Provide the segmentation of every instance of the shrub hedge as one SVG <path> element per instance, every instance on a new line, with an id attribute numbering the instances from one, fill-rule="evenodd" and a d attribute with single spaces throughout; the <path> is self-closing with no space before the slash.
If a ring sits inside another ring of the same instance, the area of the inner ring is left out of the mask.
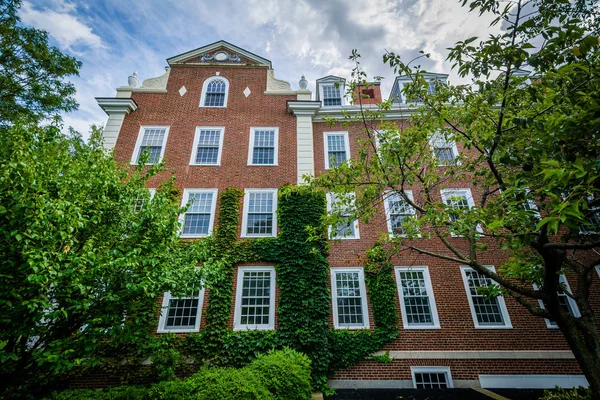
<path id="1" fill-rule="evenodd" d="M 227 368 L 203 368 L 193 375 L 183 380 L 176 380 L 161 382 L 148 387 L 132 386 L 124 386 L 99 390 L 71 390 L 55 393 L 51 396 L 52 400 L 234 400 L 306 400 L 311 398 L 311 361 L 307 356 L 291 349 L 285 349 L 261 355 L 249 365 L 241 369 Z"/>

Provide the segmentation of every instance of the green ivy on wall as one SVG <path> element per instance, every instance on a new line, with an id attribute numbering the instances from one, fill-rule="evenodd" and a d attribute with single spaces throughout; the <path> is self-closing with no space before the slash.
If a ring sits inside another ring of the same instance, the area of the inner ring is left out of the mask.
<path id="1" fill-rule="evenodd" d="M 328 246 L 323 222 L 326 211 L 325 193 L 307 186 L 289 186 L 280 187 L 277 213 L 280 232 L 278 238 L 237 239 L 239 226 L 240 205 L 243 192 L 238 189 L 227 189 L 221 194 L 217 225 L 213 237 L 203 239 L 208 249 L 204 265 L 208 271 L 204 282 L 209 298 L 208 307 L 203 314 L 206 323 L 202 331 L 168 341 L 180 354 L 187 369 L 197 368 L 197 362 L 220 366 L 240 367 L 249 363 L 258 355 L 274 348 L 291 347 L 306 354 L 312 361 L 313 386 L 321 391 L 327 388 L 327 378 L 337 369 L 350 366 L 368 357 L 397 335 L 397 316 L 393 268 L 379 244 L 368 252 L 365 273 L 366 284 L 372 307 L 375 325 L 374 330 L 332 330 L 329 323 L 332 305 L 329 284 Z M 279 295 L 277 307 L 277 331 L 232 331 L 228 326 L 233 304 L 234 269 L 239 263 L 261 261 L 275 266 Z M 159 367 L 170 372 L 170 365 Z M 194 364 L 189 363 L 190 359 L 196 360 Z"/>

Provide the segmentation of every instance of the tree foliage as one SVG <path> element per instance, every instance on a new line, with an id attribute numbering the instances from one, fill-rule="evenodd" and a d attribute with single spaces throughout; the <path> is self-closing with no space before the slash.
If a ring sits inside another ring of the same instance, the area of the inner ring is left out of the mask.
<path id="1" fill-rule="evenodd" d="M 535 315 L 556 321 L 586 376 L 594 393 L 600 393 L 600 340 L 596 318 L 589 301 L 590 286 L 599 279 L 593 268 L 600 263 L 597 251 L 600 246 L 600 68 L 598 9 L 595 1 L 537 0 L 510 1 L 476 0 L 469 4 L 470 10 L 495 14 L 493 25 L 502 24 L 501 33 L 482 39 L 475 37 L 456 43 L 449 51 L 448 58 L 460 76 L 473 78 L 473 84 L 453 85 L 437 80 L 430 80 L 415 60 L 407 62 L 395 53 L 387 53 L 383 58 L 396 72 L 411 79 L 402 92 L 409 124 L 385 120 L 386 111 L 399 106 L 390 98 L 376 110 L 359 107 L 361 111 L 349 115 L 345 122 L 363 125 L 365 134 L 354 159 L 315 180 L 315 184 L 341 195 L 356 192 L 356 215 L 368 219 L 377 212 L 386 191 L 396 191 L 417 213 L 406 220 L 402 228 L 404 234 L 388 239 L 388 250 L 392 252 L 425 254 L 471 267 L 499 284 L 488 289 L 488 295 L 508 294 Z M 440 189 L 463 187 L 465 181 L 473 185 L 474 207 L 458 210 L 440 196 Z M 441 165 L 431 144 L 439 138 L 458 145 L 461 151 L 457 159 Z M 356 50 L 351 57 L 356 62 L 349 94 L 358 85 L 367 85 Z M 493 257 L 506 260 L 495 273 L 484 266 L 480 260 L 490 254 L 488 248 L 498 249 Z M 571 315 L 562 304 L 560 292 L 576 301 L 581 315 Z M 570 291 L 559 279 L 564 273 L 570 281 Z M 531 75 L 523 74 L 522 69 L 534 70 Z M 408 196 L 404 190 L 413 190 L 414 197 Z"/>
<path id="2" fill-rule="evenodd" d="M 64 79 L 70 76 L 77 75 L 82 64 L 74 58 L 61 53 L 58 49 L 48 44 L 48 35 L 45 31 L 22 26 L 18 14 L 21 0 L 0 0 L 0 125 L 5 125 L 18 119 L 37 120 L 54 116 L 61 112 L 74 110 L 78 107 L 74 95 L 76 90 L 73 84 Z"/>
<path id="3" fill-rule="evenodd" d="M 171 181 L 163 183 L 152 198 L 145 184 L 161 167 L 122 170 L 103 148 L 100 131 L 94 129 L 88 144 L 77 135 L 66 137 L 59 132 L 59 127 L 14 124 L 12 128 L 0 134 L 0 387 L 5 395 L 14 395 L 17 389 L 31 390 L 61 376 L 77 366 L 94 366 L 105 356 L 124 355 L 151 339 L 151 333 L 157 321 L 157 298 L 169 290 L 179 293 L 188 289 L 186 282 L 198 282 L 200 278 L 195 266 L 201 250 L 193 244 L 180 243 L 178 216 L 181 211 L 178 206 L 179 196 Z"/>

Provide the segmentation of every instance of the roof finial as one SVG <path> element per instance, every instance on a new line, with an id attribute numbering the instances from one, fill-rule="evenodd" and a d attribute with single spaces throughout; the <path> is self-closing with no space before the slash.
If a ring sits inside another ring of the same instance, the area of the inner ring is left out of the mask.
<path id="1" fill-rule="evenodd" d="M 308 85 L 308 81 L 306 80 L 304 75 L 302 75 L 301 79 L 299 81 L 299 88 L 302 90 L 306 90 Z"/>
<path id="2" fill-rule="evenodd" d="M 132 75 L 128 77 L 128 86 L 132 87 L 136 87 L 138 85 L 139 81 L 137 72 L 133 72 L 133 74 Z"/>

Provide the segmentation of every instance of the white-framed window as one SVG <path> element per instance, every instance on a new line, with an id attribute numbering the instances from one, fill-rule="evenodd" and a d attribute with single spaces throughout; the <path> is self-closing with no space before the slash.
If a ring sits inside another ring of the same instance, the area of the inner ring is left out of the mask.
<path id="1" fill-rule="evenodd" d="M 267 330 L 274 329 L 275 309 L 275 292 L 276 288 L 275 274 L 275 270 L 272 266 L 251 267 L 239 267 L 238 272 L 234 318 L 234 330 Z"/>
<path id="2" fill-rule="evenodd" d="M 600 205 L 596 205 L 598 206 L 588 208 L 587 225 L 581 227 L 580 231 L 584 234 L 600 234 Z M 594 196 L 590 195 L 586 199 L 588 203 L 594 201 Z"/>
<path id="3" fill-rule="evenodd" d="M 360 239 L 358 220 L 359 219 L 351 220 L 354 205 L 355 193 L 351 193 L 347 194 L 345 199 L 340 199 L 339 195 L 332 193 L 326 193 L 328 212 L 341 212 L 339 223 L 335 226 L 329 226 L 329 239 Z"/>
<path id="4" fill-rule="evenodd" d="M 479 329 L 509 329 L 513 327 L 510 320 L 503 296 L 498 296 L 493 298 L 489 298 L 482 293 L 482 289 L 493 285 L 494 281 L 475 270 L 466 266 L 461 266 L 461 271 L 467 296 L 475 327 Z M 495 268 L 492 266 L 485 267 L 495 272 Z"/>
<path id="5" fill-rule="evenodd" d="M 224 76 L 214 76 L 206 79 L 203 84 L 200 105 L 200 107 L 218 107 L 223 108 L 227 106 L 229 82 Z"/>
<path id="6" fill-rule="evenodd" d="M 433 150 L 439 166 L 460 165 L 457 159 L 459 153 L 456 145 L 454 141 L 448 140 L 440 131 L 431 136 L 430 143 Z"/>
<path id="7" fill-rule="evenodd" d="M 343 89 L 343 85 L 340 83 L 339 85 L 331 84 L 322 84 L 321 87 L 322 92 L 323 106 L 340 106 L 343 104 L 342 99 Z"/>
<path id="8" fill-rule="evenodd" d="M 414 387 L 417 389 L 430 389 L 449 388 L 453 388 L 453 383 L 450 368 L 442 366 L 420 366 L 418 367 L 411 367 L 411 371 Z"/>
<path id="9" fill-rule="evenodd" d="M 179 217 L 182 225 L 181 237 L 186 238 L 190 238 L 203 237 L 211 234 L 213 229 L 218 189 L 184 189 L 182 201 L 182 207 L 189 205 L 187 211 Z"/>
<path id="10" fill-rule="evenodd" d="M 559 289 L 558 294 L 558 299 L 560 307 L 566 312 L 571 315 L 575 317 L 580 317 L 581 315 L 575 300 L 567 295 L 562 289 Z M 559 275 L 559 283 L 565 287 L 570 293 L 572 293 L 568 282 L 564 274 Z M 559 329 L 558 324 L 553 320 L 545 318 L 546 326 L 550 329 Z M 538 301 L 541 308 L 545 310 L 545 304 L 540 298 Z M 534 285 L 534 289 L 538 290 L 537 285 Z"/>
<path id="11" fill-rule="evenodd" d="M 136 213 L 142 211 L 147 202 L 147 198 L 142 198 L 140 197 L 135 200 L 134 206 L 134 210 Z M 156 192 L 156 188 L 149 188 L 147 189 L 150 195 L 150 200 L 152 200 Z"/>
<path id="12" fill-rule="evenodd" d="M 278 138 L 279 128 L 275 127 L 251 127 L 250 130 L 248 165 L 278 165 Z"/>
<path id="13" fill-rule="evenodd" d="M 343 131 L 339 132 L 324 132 L 325 163 L 325 169 L 329 169 L 337 167 L 350 158 L 350 151 L 348 135 L 348 131 Z"/>
<path id="14" fill-rule="evenodd" d="M 149 159 L 147 165 L 159 163 L 163 158 L 170 127 L 168 126 L 141 126 L 135 146 L 131 161 L 131 165 L 137 165 L 139 161 L 140 155 L 147 151 L 149 155 Z"/>
<path id="15" fill-rule="evenodd" d="M 384 207 L 386 215 L 386 219 L 388 228 L 388 233 L 392 236 L 403 236 L 407 233 L 406 229 L 403 225 L 405 221 L 410 218 L 414 218 L 416 215 L 416 209 L 406 202 L 399 192 L 391 191 L 386 191 L 384 194 Z M 414 200 L 412 190 L 407 190 L 403 192 L 410 200 Z"/>
<path id="16" fill-rule="evenodd" d="M 185 297 L 174 297 L 168 292 L 164 293 L 162 305 L 162 309 L 159 321 L 158 333 L 177 332 L 197 332 L 199 331 L 204 294 L 204 287 Z"/>
<path id="17" fill-rule="evenodd" d="M 335 329 L 360 329 L 369 328 L 369 321 L 364 278 L 364 270 L 360 267 L 352 268 L 331 268 L 331 276 L 334 323 Z"/>
<path id="18" fill-rule="evenodd" d="M 196 127 L 196 129 L 191 157 L 190 161 L 190 165 L 220 165 L 223 145 L 224 131 L 224 127 Z"/>
<path id="19" fill-rule="evenodd" d="M 470 189 L 466 188 L 467 189 L 441 189 L 441 196 L 443 201 L 450 209 L 450 221 L 455 222 L 459 220 L 462 214 L 466 213 L 471 208 L 475 206 L 473 197 Z M 482 232 L 482 228 L 479 224 L 476 228 L 477 232 Z M 457 236 L 456 234 L 452 233 L 453 238 Z"/>
<path id="20" fill-rule="evenodd" d="M 245 189 L 243 212 L 242 231 L 242 237 L 273 237 L 277 236 L 277 218 L 276 214 L 277 204 L 277 189 Z"/>
<path id="21" fill-rule="evenodd" d="M 395 267 L 397 285 L 399 294 L 402 318 L 404 329 L 439 329 L 440 326 L 431 280 L 427 266 L 413 266 L 409 267 Z"/>

